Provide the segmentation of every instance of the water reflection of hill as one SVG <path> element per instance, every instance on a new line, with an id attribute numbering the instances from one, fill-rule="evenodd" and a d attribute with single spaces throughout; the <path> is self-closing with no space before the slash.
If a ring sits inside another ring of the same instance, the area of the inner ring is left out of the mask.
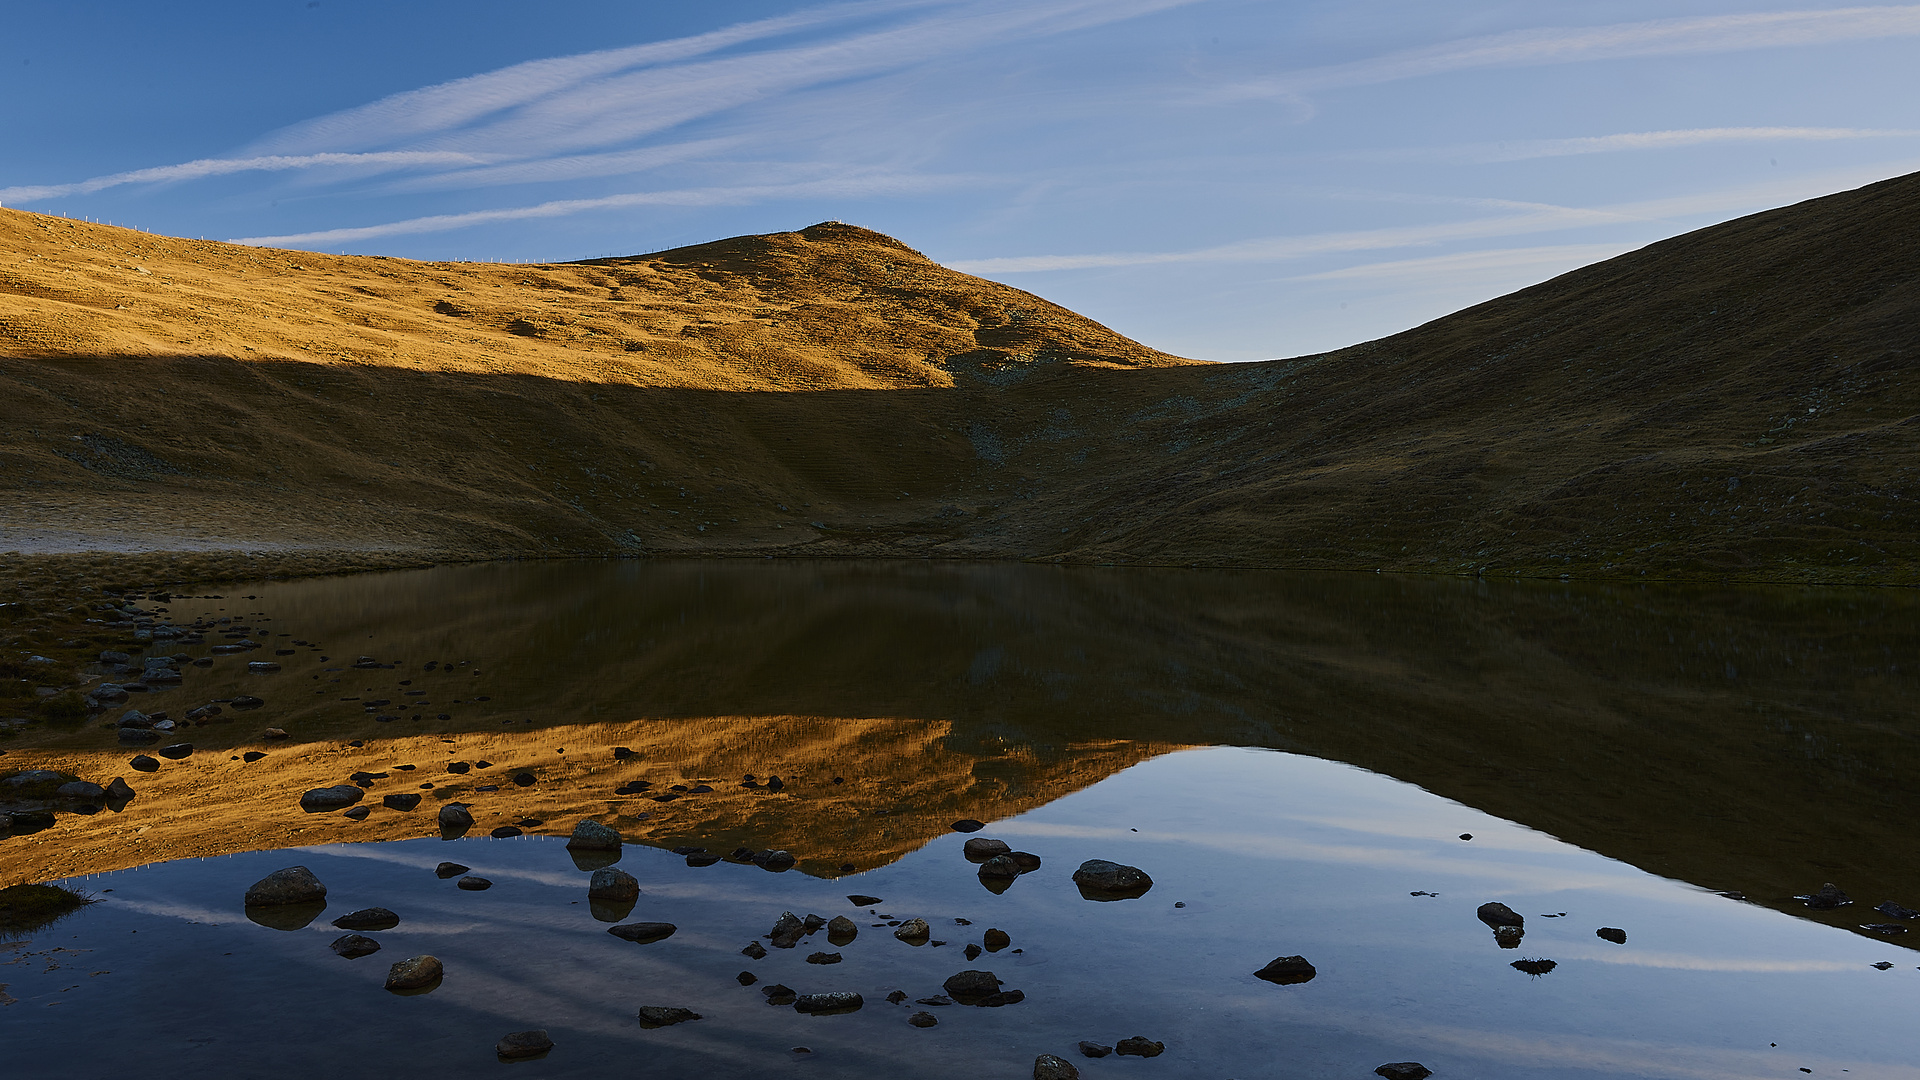
<path id="1" fill-rule="evenodd" d="M 1226 743 L 1284 748 L 1377 770 L 1662 874 L 1775 901 L 1832 879 L 1866 903 L 1920 897 L 1920 871 L 1904 836 L 1917 808 L 1915 681 L 1899 664 L 1916 646 L 1915 598 L 1893 591 L 1649 589 L 1250 572 L 1075 570 L 1001 564 L 707 563 L 500 564 L 262 586 L 253 607 L 332 648 L 407 660 L 473 659 L 492 700 L 449 721 L 463 743 L 510 721 L 623 726 L 637 717 L 693 771 L 734 778 L 789 749 L 813 772 L 908 778 L 903 802 L 928 809 L 923 820 L 862 812 L 832 826 L 832 843 L 806 843 L 811 817 L 754 838 L 829 857 L 829 848 L 887 857 L 933 836 L 951 807 L 985 818 L 1033 805 L 1169 746 Z M 296 706 L 308 669 L 290 665 L 268 717 L 314 747 L 392 732 L 325 694 Z M 830 738 L 835 725 L 771 719 L 729 729 L 714 717 L 844 717 L 843 730 L 884 735 Z M 178 694 L 219 696 L 221 668 Z M 202 744 L 257 727 L 196 731 Z M 749 814 L 737 835 L 775 827 Z"/>

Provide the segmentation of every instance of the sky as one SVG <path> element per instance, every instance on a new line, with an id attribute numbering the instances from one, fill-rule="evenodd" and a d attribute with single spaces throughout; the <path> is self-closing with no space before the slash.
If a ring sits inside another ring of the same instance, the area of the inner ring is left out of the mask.
<path id="1" fill-rule="evenodd" d="M 1694 228 L 1920 170 L 1920 8 L 1750 0 L 857 0 L 843 3 L 460 0 L 190 0 L 181 4 L 8 0 L 0 70 L 0 205 L 240 243 L 424 259 L 556 261 L 638 253 L 837 219 L 888 233 L 947 266 L 1027 289 L 1172 354 L 1229 361 L 1303 355 L 1370 340 Z"/>

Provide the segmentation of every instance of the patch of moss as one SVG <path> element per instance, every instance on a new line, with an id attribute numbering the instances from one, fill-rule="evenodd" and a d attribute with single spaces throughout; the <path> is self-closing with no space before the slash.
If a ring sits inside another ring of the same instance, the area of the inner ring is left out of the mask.
<path id="1" fill-rule="evenodd" d="M 34 884 L 20 884 L 0 889 L 0 936 L 12 936 L 36 932 L 94 901 L 80 893 L 64 887 Z"/>

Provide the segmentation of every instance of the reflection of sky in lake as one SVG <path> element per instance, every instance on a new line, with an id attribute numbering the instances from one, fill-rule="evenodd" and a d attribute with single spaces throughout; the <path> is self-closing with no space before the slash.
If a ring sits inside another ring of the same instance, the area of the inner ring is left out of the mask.
<path id="1" fill-rule="evenodd" d="M 630 846 L 619 865 L 640 878 L 643 894 L 629 919 L 674 921 L 681 930 L 656 945 L 615 940 L 589 913 L 582 873 L 555 839 L 418 841 L 318 847 L 153 865 L 76 882 L 107 898 L 5 958 L 61 947 L 90 950 L 55 971 L 34 959 L 0 968 L 18 1003 L 0 1010 L 11 1043 L 9 1076 L 65 1074 L 79 1052 L 91 1071 L 152 1076 L 302 1076 L 374 1069 L 386 1075 L 462 1075 L 493 1066 L 492 1043 L 509 1030 L 548 1028 L 559 1048 L 519 1076 L 602 1076 L 616 1070 L 725 1076 L 1028 1076 L 1034 1055 L 1141 1034 L 1168 1045 L 1153 1062 L 1085 1061 L 1082 1075 L 1364 1077 L 1381 1061 L 1422 1060 L 1441 1077 L 1801 1077 L 1920 1078 L 1919 977 L 1906 950 L 1662 879 L 1351 766 L 1269 751 L 1215 748 L 1163 756 L 985 831 L 1046 860 L 1002 896 L 984 890 L 951 834 L 893 865 L 833 882 L 727 864 L 695 870 L 664 851 Z M 253 879 L 296 862 L 311 866 L 332 889 L 326 914 L 301 932 L 277 932 L 246 921 L 237 900 Z M 938 1028 L 915 1030 L 885 993 L 937 994 L 945 977 L 969 967 L 991 970 L 1028 1000 L 999 1009 L 937 1008 Z M 738 953 L 786 910 L 859 916 L 860 935 L 837 966 L 807 965 L 805 955 L 830 948 L 823 933 L 756 963 Z M 733 978 L 742 969 L 806 992 L 857 989 L 867 1001 L 858 1014 L 816 1018 L 769 1006 Z M 1086 858 L 1108 858 L 1147 868 L 1157 883 L 1142 899 L 1107 903 L 1083 901 L 1068 876 Z M 332 917 L 375 904 L 402 914 L 377 955 L 347 962 L 328 952 Z M 389 963 L 425 951 L 447 963 L 445 983 L 423 997 L 392 997 L 379 986 Z M 908 947 L 843 894 L 882 895 L 881 914 L 926 917 L 945 946 Z M 1473 911 L 1499 899 L 1528 917 L 1522 947 L 1501 951 Z M 1312 982 L 1280 988 L 1251 977 L 1269 959 L 1304 954 L 1320 971 Z M 646 1031 L 632 1018 L 640 1005 L 689 1006 L 704 1020 Z M 475 894 L 433 875 L 442 858 L 464 862 L 496 884 Z M 967 962 L 960 950 L 990 926 L 1009 931 L 1016 949 Z M 1557 960 L 1552 972 L 1533 978 L 1508 966 L 1523 956 Z M 1626 928 L 1625 947 L 1594 938 L 1599 926 Z"/>

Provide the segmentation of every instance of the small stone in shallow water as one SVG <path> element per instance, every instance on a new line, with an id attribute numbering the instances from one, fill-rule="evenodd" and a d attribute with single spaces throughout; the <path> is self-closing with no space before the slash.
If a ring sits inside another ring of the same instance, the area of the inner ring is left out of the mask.
<path id="1" fill-rule="evenodd" d="M 624 871 L 609 867 L 595 870 L 590 879 L 588 893 L 590 899 L 623 901 L 636 899 L 641 894 L 637 879 Z"/>
<path id="2" fill-rule="evenodd" d="M 811 964 L 828 965 L 841 963 L 843 959 L 842 954 L 835 952 L 816 952 L 809 955 L 805 961 Z"/>
<path id="3" fill-rule="evenodd" d="M 444 969 L 440 960 L 430 955 L 422 955 L 405 959 L 392 965 L 384 986 L 390 990 L 410 990 L 428 987 L 443 977 Z"/>
<path id="4" fill-rule="evenodd" d="M 1317 971 L 1313 965 L 1302 956 L 1295 955 L 1276 958 L 1254 975 L 1260 979 L 1280 985 L 1293 985 L 1309 981 L 1316 977 Z"/>
<path id="5" fill-rule="evenodd" d="M 1499 926 L 1494 928 L 1495 941 L 1499 948 L 1506 949 L 1514 949 L 1520 945 L 1524 936 L 1524 931 L 1521 927 L 1513 926 Z"/>
<path id="6" fill-rule="evenodd" d="M 965 948 L 964 953 L 965 957 L 969 962 L 976 959 L 984 952 L 980 945 L 970 943 Z"/>
<path id="7" fill-rule="evenodd" d="M 954 1000 L 944 995 L 935 995 L 933 996 L 916 999 L 914 1003 L 929 1006 L 943 1006 L 954 1005 Z"/>
<path id="8" fill-rule="evenodd" d="M 309 869 L 303 866 L 295 866 L 276 871 L 257 882 L 245 893 L 244 902 L 246 906 L 275 906 L 311 903 L 324 900 L 328 890 Z"/>
<path id="9" fill-rule="evenodd" d="M 1499 902 L 1491 902 L 1481 905 L 1476 911 L 1476 917 L 1490 928 L 1498 928 L 1504 926 L 1524 928 L 1524 918 L 1507 905 Z"/>
<path id="10" fill-rule="evenodd" d="M 676 924 L 661 922 L 639 922 L 610 927 L 608 931 L 612 935 L 637 944 L 649 944 L 662 940 L 673 935 L 677 929 Z"/>
<path id="11" fill-rule="evenodd" d="M 1529 958 L 1512 962 L 1510 966 L 1531 976 L 1538 977 L 1550 972 L 1558 966 L 1554 960 Z"/>
<path id="12" fill-rule="evenodd" d="M 491 830 L 490 835 L 494 838 L 509 838 L 523 835 L 523 830 L 514 826 L 502 826 Z"/>
<path id="13" fill-rule="evenodd" d="M 766 949 L 758 941 L 750 942 L 746 947 L 741 950 L 742 954 L 756 960 L 764 958 L 767 954 Z"/>
<path id="14" fill-rule="evenodd" d="M 1830 881 L 1824 884 L 1820 890 L 1811 894 L 1797 895 L 1795 899 L 1800 900 L 1808 908 L 1818 910 L 1828 910 L 1849 905 L 1853 902 L 1849 896 Z"/>
<path id="15" fill-rule="evenodd" d="M 1867 931 L 1887 936 L 1901 935 L 1907 932 L 1907 927 L 1894 923 L 1870 923 L 1868 924 L 1860 924 L 1860 928 Z"/>
<path id="16" fill-rule="evenodd" d="M 778 1006 L 791 1005 L 797 1000 L 797 992 L 781 984 L 776 983 L 764 986 L 761 991 L 770 1005 Z"/>
<path id="17" fill-rule="evenodd" d="M 638 1009 L 638 1018 L 644 1028 L 657 1028 L 702 1019 L 702 1015 L 689 1009 L 678 1007 L 652 1006 L 643 1006 Z"/>
<path id="18" fill-rule="evenodd" d="M 743 986 L 748 986 L 752 985 L 758 981 L 757 977 L 753 972 L 743 970 L 736 975 L 736 981 Z"/>
<path id="19" fill-rule="evenodd" d="M 1079 1052 L 1084 1056 L 1090 1058 L 1101 1058 L 1111 1055 L 1114 1051 L 1114 1047 L 1089 1041 L 1082 1041 L 1078 1043 Z"/>
<path id="20" fill-rule="evenodd" d="M 1885 961 L 1881 961 L 1870 965 L 1878 970 L 1884 971 L 1889 970 L 1894 966 L 1891 962 Z"/>
<path id="21" fill-rule="evenodd" d="M 883 902 L 882 898 L 861 894 L 848 894 L 847 899 L 856 906 L 869 907 L 875 906 Z"/>
<path id="22" fill-rule="evenodd" d="M 342 916 L 333 921 L 332 925 L 343 930 L 363 931 L 368 930 L 374 931 L 390 929 L 399 924 L 400 917 L 389 909 L 373 907 L 358 910 Z"/>
<path id="23" fill-rule="evenodd" d="M 1163 1053 L 1165 1048 L 1163 1043 L 1150 1040 L 1142 1036 L 1134 1036 L 1119 1041 L 1115 1046 L 1116 1053 L 1123 1056 L 1136 1056 L 1144 1058 L 1156 1057 Z"/>
<path id="24" fill-rule="evenodd" d="M 301 808 L 310 812 L 335 809 L 351 805 L 358 802 L 364 795 L 364 791 L 355 785 L 339 785 L 331 787 L 312 789 L 302 795 L 300 801 Z"/>
<path id="25" fill-rule="evenodd" d="M 1010 855 L 1012 849 L 1003 841 L 991 838 L 975 837 L 967 840 L 963 846 L 963 855 L 972 861 L 981 862 L 996 855 Z"/>
<path id="26" fill-rule="evenodd" d="M 496 1043 L 496 1055 L 503 1060 L 514 1060 L 532 1057 L 544 1054 L 552 1050 L 555 1045 L 545 1030 L 530 1030 L 507 1034 Z"/>
<path id="27" fill-rule="evenodd" d="M 845 916 L 836 916 L 826 924 L 830 943 L 836 946 L 843 946 L 850 943 L 857 938 L 858 926 Z"/>
<path id="28" fill-rule="evenodd" d="M 977 970 L 965 970 L 950 977 L 942 984 L 946 994 L 961 1004 L 974 1005 L 989 997 L 998 995 L 1002 982 L 992 972 Z"/>
<path id="29" fill-rule="evenodd" d="M 1907 919 L 1913 919 L 1920 918 L 1920 912 L 1892 901 L 1886 901 L 1873 908 L 1877 912 L 1892 918 Z"/>
<path id="30" fill-rule="evenodd" d="M 1417 1062 L 1385 1063 L 1374 1070 L 1376 1074 L 1388 1080 L 1424 1080 L 1432 1075 L 1431 1070 Z"/>
<path id="31" fill-rule="evenodd" d="M 383 796 L 382 803 L 385 807 L 402 811 L 412 811 L 418 807 L 422 798 L 418 793 L 407 792 L 403 793 L 393 793 Z"/>
<path id="32" fill-rule="evenodd" d="M 916 945 L 924 944 L 930 936 L 930 928 L 924 919 L 916 917 L 902 922 L 894 931 L 894 936 L 901 941 Z"/>
<path id="33" fill-rule="evenodd" d="M 537 777 L 533 774 L 529 772 L 521 772 L 512 775 L 512 782 L 516 785 L 522 787 L 530 787 L 537 783 Z"/>
<path id="34" fill-rule="evenodd" d="M 471 875 L 461 878 L 456 884 L 459 889 L 470 891 L 481 891 L 491 888 L 493 882 L 483 877 Z"/>
<path id="35" fill-rule="evenodd" d="M 686 866 L 697 868 L 710 866 L 722 861 L 720 856 L 708 853 L 692 854 L 685 857 Z"/>
<path id="36" fill-rule="evenodd" d="M 1011 944 L 1010 936 L 1005 931 L 990 928 L 983 934 L 983 942 L 987 951 L 996 952 L 1006 948 Z"/>
<path id="37" fill-rule="evenodd" d="M 984 823 L 978 820 L 969 818 L 956 821 L 952 823 L 951 827 L 954 831 L 967 833 L 976 832 L 984 828 Z"/>
<path id="38" fill-rule="evenodd" d="M 784 912 L 771 929 L 768 936 L 775 948 L 793 948 L 806 931 L 805 924 L 791 912 Z"/>
<path id="39" fill-rule="evenodd" d="M 991 880 L 1010 881 L 1019 876 L 1020 871 L 1016 863 L 1007 855 L 997 855 L 982 861 L 976 874 L 982 879 Z"/>
<path id="40" fill-rule="evenodd" d="M 1077 1067 L 1064 1059 L 1051 1054 L 1041 1054 L 1035 1058 L 1032 1072 L 1033 1080 L 1079 1080 L 1080 1074 Z"/>
<path id="41" fill-rule="evenodd" d="M 1621 928 L 1603 927 L 1596 930 L 1596 936 L 1604 940 L 1617 944 L 1624 945 L 1627 940 L 1627 933 Z"/>
<path id="42" fill-rule="evenodd" d="M 620 850 L 623 842 L 621 834 L 611 827 L 591 819 L 583 819 L 575 827 L 567 843 L 567 848 L 575 850 Z"/>
<path id="43" fill-rule="evenodd" d="M 348 934 L 333 941 L 330 945 L 330 949 L 342 958 L 353 959 L 379 952 L 380 946 L 377 941 L 359 934 Z"/>
<path id="44" fill-rule="evenodd" d="M 923 1011 L 918 1011 L 909 1016 L 908 1023 L 918 1028 L 929 1028 L 937 1025 L 939 1021 L 933 1014 Z"/>
<path id="45" fill-rule="evenodd" d="M 863 1004 L 862 996 L 855 992 L 831 992 L 825 993 L 799 995 L 794 1002 L 794 1008 L 798 1012 L 816 1015 L 828 1015 L 852 1012 L 861 1008 Z"/>
<path id="46" fill-rule="evenodd" d="M 468 872 L 470 867 L 453 862 L 442 862 L 435 868 L 436 875 L 442 880 L 458 876 Z"/>
<path id="47" fill-rule="evenodd" d="M 1136 898 L 1150 890 L 1153 884 L 1151 877 L 1139 868 L 1097 859 L 1084 862 L 1072 875 L 1072 879 L 1085 899 L 1105 901 Z"/>
<path id="48" fill-rule="evenodd" d="M 792 868 L 797 862 L 794 856 L 783 850 L 766 850 L 755 854 L 750 861 L 771 872 L 783 872 Z"/>
<path id="49" fill-rule="evenodd" d="M 365 820 L 370 814 L 370 808 L 363 806 L 358 806 L 345 811 L 342 816 L 354 820 Z"/>
<path id="50" fill-rule="evenodd" d="M 258 751 L 248 751 L 241 755 L 243 762 L 251 763 L 262 759 L 268 755 Z"/>

